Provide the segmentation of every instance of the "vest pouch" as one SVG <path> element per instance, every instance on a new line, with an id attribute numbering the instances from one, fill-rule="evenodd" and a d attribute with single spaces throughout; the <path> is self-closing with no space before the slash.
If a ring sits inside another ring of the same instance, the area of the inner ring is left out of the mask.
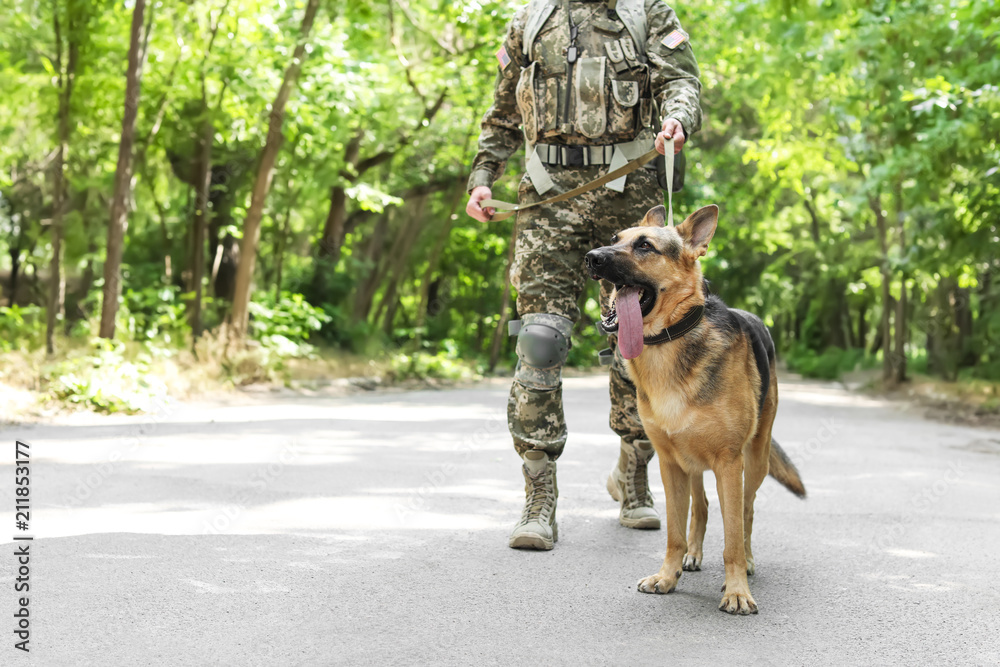
<path id="1" fill-rule="evenodd" d="M 652 120 L 653 100 L 650 98 L 642 98 L 640 101 L 640 122 L 643 127 L 650 127 L 652 124 Z"/>
<path id="2" fill-rule="evenodd" d="M 631 139 L 637 133 L 641 126 L 637 124 L 637 106 L 640 100 L 640 83 L 635 81 L 611 80 L 613 100 L 608 111 L 608 133 L 616 137 Z"/>
<path id="3" fill-rule="evenodd" d="M 639 63 L 638 58 L 634 43 L 631 37 L 627 36 L 620 39 L 619 41 L 625 58 L 630 67 L 636 67 Z"/>
<path id="4" fill-rule="evenodd" d="M 621 47 L 620 41 L 616 40 L 614 41 L 609 41 L 604 44 L 606 52 L 610 62 L 610 66 L 616 73 L 620 73 L 630 68 L 626 60 L 624 53 Z"/>
<path id="5" fill-rule="evenodd" d="M 535 79 L 539 63 L 535 61 L 522 70 L 515 92 L 517 105 L 521 115 L 523 128 L 526 139 L 533 144 L 537 142 L 538 134 L 538 109 L 535 97 Z"/>
<path id="6" fill-rule="evenodd" d="M 535 107 L 540 138 L 544 138 L 548 134 L 557 130 L 560 120 L 560 109 L 564 102 L 561 92 L 561 82 L 564 77 L 555 76 L 545 77 L 538 76 L 535 80 L 536 103 Z"/>
<path id="7" fill-rule="evenodd" d="M 585 137 L 594 139 L 604 136 L 607 125 L 607 107 L 605 97 L 605 76 L 607 57 L 589 57 L 580 59 L 575 66 L 575 74 L 576 130 Z"/>

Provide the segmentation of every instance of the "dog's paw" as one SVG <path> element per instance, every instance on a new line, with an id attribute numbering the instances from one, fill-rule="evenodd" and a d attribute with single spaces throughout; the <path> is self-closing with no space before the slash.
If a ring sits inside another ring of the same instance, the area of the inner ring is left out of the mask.
<path id="1" fill-rule="evenodd" d="M 683 558 L 683 571 L 701 571 L 702 556 L 701 555 L 685 554 Z"/>
<path id="2" fill-rule="evenodd" d="M 723 589 L 724 594 L 719 606 L 719 610 L 735 615 L 749 615 L 758 613 L 758 607 L 748 591 L 725 593 L 726 587 L 724 584 Z"/>
<path id="3" fill-rule="evenodd" d="M 660 572 L 642 579 L 638 582 L 637 587 L 640 592 L 649 593 L 666 594 L 671 592 L 675 589 L 682 572 L 678 571 L 672 575 L 665 576 Z"/>

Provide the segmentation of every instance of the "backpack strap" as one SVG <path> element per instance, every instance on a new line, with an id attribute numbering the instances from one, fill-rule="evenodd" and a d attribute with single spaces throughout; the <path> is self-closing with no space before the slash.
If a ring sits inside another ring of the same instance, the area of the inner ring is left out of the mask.
<path id="1" fill-rule="evenodd" d="M 642 62 L 646 60 L 646 42 L 648 34 L 648 22 L 645 7 L 645 0 L 618 0 L 615 9 L 633 40 Z"/>
<path id="2" fill-rule="evenodd" d="M 634 42 L 638 53 L 642 61 L 646 61 L 646 42 L 648 34 L 648 23 L 645 8 L 645 0 L 617 0 L 614 7 Z M 529 6 L 522 43 L 522 52 L 529 61 L 531 47 L 540 31 L 558 4 L 558 0 L 531 0 Z"/>
<path id="3" fill-rule="evenodd" d="M 525 26 L 522 42 L 522 51 L 527 60 L 530 61 L 531 46 L 546 21 L 557 6 L 557 0 L 531 0 L 529 5 L 528 16 Z"/>

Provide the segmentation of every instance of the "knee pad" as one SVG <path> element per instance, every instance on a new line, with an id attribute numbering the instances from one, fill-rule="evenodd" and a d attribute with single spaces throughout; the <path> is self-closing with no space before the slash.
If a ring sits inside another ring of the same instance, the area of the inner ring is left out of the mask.
<path id="1" fill-rule="evenodd" d="M 519 361 L 514 379 L 527 387 L 540 390 L 552 390 L 558 388 L 561 378 L 561 368 L 565 365 L 568 355 L 573 324 L 569 319 L 558 315 L 542 313 L 524 315 L 518 337 L 516 350 Z"/>

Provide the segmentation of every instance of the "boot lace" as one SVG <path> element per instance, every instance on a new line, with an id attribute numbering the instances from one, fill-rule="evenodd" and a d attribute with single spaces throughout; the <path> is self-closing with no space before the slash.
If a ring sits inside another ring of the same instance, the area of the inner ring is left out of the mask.
<path id="1" fill-rule="evenodd" d="M 648 483 L 648 461 L 640 461 L 634 453 L 630 452 L 628 456 L 626 476 L 626 481 L 627 509 L 635 509 L 641 507 L 652 507 L 653 505 Z"/>
<path id="2" fill-rule="evenodd" d="M 520 523 L 524 524 L 537 519 L 542 519 L 546 521 L 550 518 L 553 507 L 554 495 L 552 480 L 552 472 L 543 470 L 537 477 L 526 476 L 528 481 L 527 496 Z"/>

